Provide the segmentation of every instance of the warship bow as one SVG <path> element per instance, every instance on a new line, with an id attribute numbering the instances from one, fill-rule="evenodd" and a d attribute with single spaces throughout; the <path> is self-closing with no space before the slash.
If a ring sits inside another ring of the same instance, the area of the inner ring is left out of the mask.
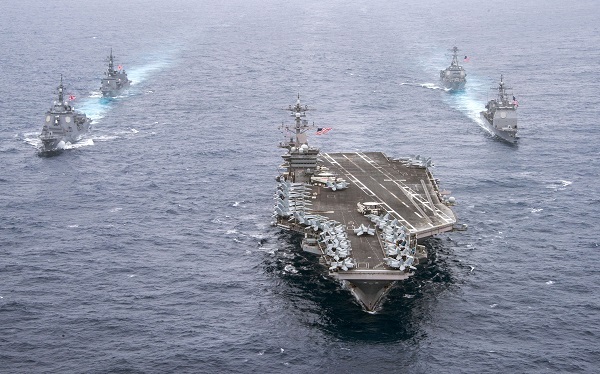
<path id="1" fill-rule="evenodd" d="M 82 113 L 76 111 L 71 104 L 71 100 L 75 97 L 69 97 L 69 100 L 65 100 L 64 89 L 61 75 L 60 84 L 57 89 L 58 93 L 58 100 L 54 101 L 52 107 L 46 112 L 44 124 L 41 133 L 39 137 L 42 142 L 41 153 L 46 153 L 58 151 L 63 147 L 60 146 L 69 143 L 75 143 L 88 131 L 92 120 Z"/>
<path id="2" fill-rule="evenodd" d="M 108 69 L 105 73 L 105 77 L 101 81 L 101 87 L 100 89 L 104 97 L 112 97 L 117 96 L 124 90 L 129 88 L 131 81 L 128 79 L 126 71 L 119 64 L 118 69 L 114 69 L 114 57 L 111 49 L 110 54 L 108 58 Z"/>
<path id="3" fill-rule="evenodd" d="M 451 51 L 453 52 L 453 57 L 450 66 L 445 69 L 440 71 L 440 78 L 444 86 L 452 91 L 456 91 L 464 89 L 466 82 L 466 78 L 467 74 L 463 67 L 459 64 L 458 59 L 458 53 L 459 49 L 455 46 Z"/>
<path id="4" fill-rule="evenodd" d="M 518 102 L 515 96 L 510 97 L 507 91 L 508 87 L 506 87 L 501 74 L 499 85 L 497 88 L 491 88 L 497 90 L 497 97 L 489 101 L 485 106 L 486 110 L 480 113 L 482 119 L 487 128 L 493 132 L 496 136 L 505 141 L 514 144 L 518 142 L 517 112 Z"/>

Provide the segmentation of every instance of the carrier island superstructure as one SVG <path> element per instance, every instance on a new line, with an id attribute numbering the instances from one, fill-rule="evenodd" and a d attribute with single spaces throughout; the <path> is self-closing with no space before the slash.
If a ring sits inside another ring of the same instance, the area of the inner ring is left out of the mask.
<path id="1" fill-rule="evenodd" d="M 279 145 L 286 150 L 277 180 L 278 184 L 275 196 L 274 224 L 283 229 L 303 234 L 302 249 L 320 256 L 320 260 L 327 268 L 330 276 L 343 282 L 367 311 L 375 311 L 393 284 L 411 277 L 427 259 L 425 247 L 417 244 L 418 239 L 453 230 L 457 220 L 450 207 L 455 200 L 439 190 L 437 181 L 430 172 L 431 160 L 418 156 L 400 159 L 392 159 L 380 152 L 321 153 L 319 149 L 308 144 L 307 133 L 312 128 L 306 119 L 307 106 L 302 106 L 299 97 L 297 103 L 289 108 L 295 122 L 293 126 L 282 125 L 287 139 Z"/>

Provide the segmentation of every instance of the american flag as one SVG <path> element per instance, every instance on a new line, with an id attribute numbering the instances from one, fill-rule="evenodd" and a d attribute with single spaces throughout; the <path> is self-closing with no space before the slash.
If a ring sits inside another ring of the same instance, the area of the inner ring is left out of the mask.
<path id="1" fill-rule="evenodd" d="M 74 101 L 76 98 L 76 96 L 74 95 L 70 95 L 69 97 L 69 101 Z"/>
<path id="2" fill-rule="evenodd" d="M 467 56 L 464 56 L 464 62 L 469 62 L 470 60 L 471 59 Z"/>
<path id="3" fill-rule="evenodd" d="M 316 136 L 317 135 L 322 135 L 326 134 L 333 129 L 329 127 L 325 128 L 317 128 Z"/>
<path id="4" fill-rule="evenodd" d="M 118 65 L 118 70 L 122 70 L 123 66 L 122 68 L 122 65 Z"/>

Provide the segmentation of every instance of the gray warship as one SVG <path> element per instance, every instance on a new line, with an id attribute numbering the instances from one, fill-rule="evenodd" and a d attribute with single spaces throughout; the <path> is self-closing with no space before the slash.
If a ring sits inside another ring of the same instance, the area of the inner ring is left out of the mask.
<path id="1" fill-rule="evenodd" d="M 118 95 L 124 90 L 129 88 L 131 81 L 128 79 L 126 71 L 119 65 L 117 70 L 114 69 L 114 57 L 111 49 L 110 55 L 108 58 L 108 69 L 105 73 L 105 77 L 101 81 L 101 87 L 100 89 L 104 97 L 113 97 Z"/>
<path id="2" fill-rule="evenodd" d="M 510 99 L 509 94 L 505 91 L 510 88 L 505 87 L 503 80 L 503 76 L 501 75 L 499 86 L 497 88 L 497 98 L 489 101 L 485 106 L 486 110 L 479 113 L 482 119 L 487 128 L 493 132 L 497 136 L 503 140 L 513 144 L 518 142 L 517 127 L 517 115 L 516 110 L 518 106 L 518 102 L 514 96 Z"/>
<path id="3" fill-rule="evenodd" d="M 276 189 L 273 225 L 282 229 L 299 233 L 303 236 L 301 246 L 303 250 L 317 255 L 328 270 L 328 274 L 348 288 L 366 311 L 373 312 L 379 308 L 385 296 L 395 282 L 405 280 L 415 274 L 419 265 L 428 261 L 425 246 L 417 244 L 418 240 L 457 228 L 455 215 L 451 209 L 454 199 L 439 189 L 438 182 L 430 173 L 431 159 L 417 156 L 400 159 L 392 159 L 380 152 L 321 153 L 319 149 L 308 144 L 307 133 L 312 127 L 305 118 L 309 107 L 301 105 L 299 95 L 297 103 L 288 109 L 294 118 L 294 127 L 281 124 L 287 139 L 278 146 L 286 150 L 276 178 L 278 185 Z"/>
<path id="4" fill-rule="evenodd" d="M 440 71 L 440 78 L 444 86 L 452 91 L 456 91 L 464 89 L 466 82 L 466 78 L 467 74 L 463 67 L 459 65 L 458 60 L 458 53 L 459 49 L 455 46 L 451 51 L 453 52 L 453 56 L 452 61 L 449 67 L 445 69 Z"/>
<path id="5" fill-rule="evenodd" d="M 52 107 L 46 112 L 44 124 L 41 133 L 39 137 L 42 143 L 41 153 L 45 153 L 59 151 L 65 143 L 76 143 L 87 130 L 88 132 L 92 120 L 82 113 L 76 111 L 71 104 L 70 100 L 66 101 L 64 95 L 64 88 L 61 75 L 60 85 L 58 87 L 58 100 L 53 102 Z"/>

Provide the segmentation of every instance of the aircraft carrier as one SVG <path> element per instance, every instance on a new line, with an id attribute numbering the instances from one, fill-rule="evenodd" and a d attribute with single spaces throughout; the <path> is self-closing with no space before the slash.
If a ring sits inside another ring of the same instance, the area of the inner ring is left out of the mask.
<path id="1" fill-rule="evenodd" d="M 343 282 L 367 311 L 371 312 L 378 309 L 385 295 L 396 281 L 402 281 L 415 274 L 419 265 L 428 260 L 425 248 L 417 243 L 418 239 L 453 230 L 456 226 L 456 218 L 450 207 L 455 200 L 439 189 L 438 182 L 430 172 L 431 160 L 420 156 L 392 159 L 380 152 L 359 152 L 321 153 L 319 149 L 308 145 L 307 132 L 315 128 L 305 119 L 308 107 L 302 106 L 299 97 L 296 105 L 288 108 L 296 123 L 292 126 L 281 125 L 287 139 L 279 145 L 287 151 L 282 156 L 284 161 L 276 178 L 279 183 L 275 194 L 274 225 L 303 235 L 302 249 L 320 256 L 321 262 L 327 266 L 330 276 Z"/>

